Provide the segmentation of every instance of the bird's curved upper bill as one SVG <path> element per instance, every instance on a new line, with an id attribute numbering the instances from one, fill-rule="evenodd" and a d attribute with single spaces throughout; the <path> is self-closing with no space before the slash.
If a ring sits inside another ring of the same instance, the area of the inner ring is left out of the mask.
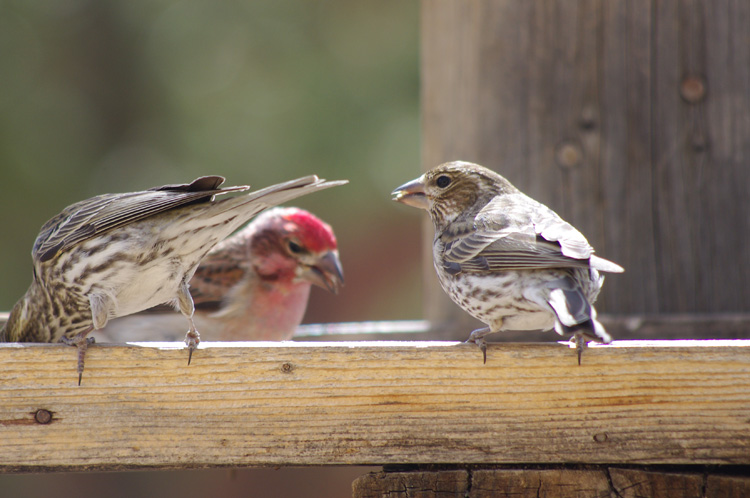
<path id="1" fill-rule="evenodd" d="M 422 176 L 399 187 L 392 192 L 393 200 L 415 207 L 427 210 L 429 207 L 429 202 L 426 195 L 424 187 L 425 187 Z"/>
<path id="2" fill-rule="evenodd" d="M 310 266 L 301 274 L 301 278 L 310 282 L 337 295 L 339 289 L 344 283 L 343 270 L 338 255 L 338 251 L 327 251 L 315 264 Z"/>

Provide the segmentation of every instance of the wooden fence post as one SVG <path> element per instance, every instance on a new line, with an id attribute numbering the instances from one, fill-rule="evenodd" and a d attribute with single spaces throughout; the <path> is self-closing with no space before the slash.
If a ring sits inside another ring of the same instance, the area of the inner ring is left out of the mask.
<path id="1" fill-rule="evenodd" d="M 750 3 L 671 0 L 600 0 L 525 2 L 509 0 L 423 0 L 421 17 L 423 170 L 457 158 L 494 168 L 530 196 L 550 206 L 585 234 L 600 255 L 624 265 L 626 273 L 610 277 L 598 302 L 599 311 L 617 314 L 648 314 L 663 317 L 673 314 L 744 314 L 750 309 Z M 650 496 L 668 496 L 676 485 L 689 496 L 743 496 L 730 480 L 691 474 L 645 476 L 603 467 L 585 472 L 586 480 L 562 470 L 485 471 L 485 488 L 472 487 L 471 470 L 370 475 L 355 482 L 355 497 L 386 496 L 506 496 L 501 490 L 518 496 L 600 496 L 598 492 L 630 497 L 635 482 Z M 438 329 L 469 332 L 476 323 L 443 295 L 434 275 L 431 252 L 432 226 L 425 226 L 425 315 Z M 564 488 L 568 480 L 580 486 Z"/>
<path id="2" fill-rule="evenodd" d="M 627 273 L 610 277 L 598 302 L 601 310 L 612 314 L 750 312 L 750 118 L 750 4 L 671 0 L 545 2 L 428 0 L 421 3 L 423 166 L 426 170 L 448 160 L 465 159 L 496 169 L 527 194 L 551 207 L 582 231 L 600 254 L 623 265 Z M 465 314 L 449 302 L 436 284 L 429 251 L 425 251 L 426 301 L 427 316 L 431 321 L 465 320 Z"/>

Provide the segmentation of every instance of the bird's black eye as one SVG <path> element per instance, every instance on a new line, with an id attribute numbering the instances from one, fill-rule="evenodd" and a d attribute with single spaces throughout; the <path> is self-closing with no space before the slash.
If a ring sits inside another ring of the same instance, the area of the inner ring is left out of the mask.
<path id="1" fill-rule="evenodd" d="M 297 254 L 301 253 L 304 251 L 302 247 L 298 244 L 293 241 L 289 241 L 288 243 L 288 247 L 291 252 Z"/>
<path id="2" fill-rule="evenodd" d="M 449 176 L 445 175 L 442 175 L 438 177 L 436 181 L 436 185 L 440 188 L 445 188 L 450 184 L 451 180 Z"/>

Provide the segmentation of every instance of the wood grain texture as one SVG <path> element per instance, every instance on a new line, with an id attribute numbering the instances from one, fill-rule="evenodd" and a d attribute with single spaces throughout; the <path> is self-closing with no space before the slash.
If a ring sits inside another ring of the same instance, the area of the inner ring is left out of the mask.
<path id="1" fill-rule="evenodd" d="M 597 470 L 543 469 L 539 470 L 531 469 L 510 469 L 508 470 L 476 470 L 471 473 L 471 487 L 470 498 L 492 498 L 501 497 L 524 498 L 540 498 L 596 497 L 609 496 L 610 490 L 606 472 Z"/>
<path id="2" fill-rule="evenodd" d="M 496 169 L 524 192 L 552 208 L 584 233 L 600 255 L 624 265 L 626 273 L 608 277 L 597 307 L 608 313 L 747 312 L 750 301 L 750 265 L 740 263 L 750 261 L 750 167 L 750 42 L 750 2 L 711 2 L 707 0 L 579 1 L 518 2 L 510 0 L 426 0 L 421 3 L 423 169 L 428 169 L 447 160 L 466 159 Z M 467 328 L 477 325 L 441 293 L 431 267 L 431 252 L 425 249 L 427 318 L 436 323 L 461 323 Z"/>
<path id="3" fill-rule="evenodd" d="M 647 496 L 651 497 L 696 498 L 703 498 L 704 476 L 697 474 L 686 474 L 651 472 L 645 472 L 640 470 L 624 469 L 611 469 L 610 474 L 613 487 L 620 498 L 637 498 Z"/>
<path id="4" fill-rule="evenodd" d="M 750 478 L 747 471 L 744 477 L 738 476 L 733 476 L 711 475 L 707 476 L 705 491 L 705 497 L 710 498 L 714 497 L 721 498 L 744 498 L 750 496 Z"/>
<path id="5" fill-rule="evenodd" d="M 750 489 L 750 477 L 734 477 L 708 474 L 705 469 L 699 469 L 695 472 L 654 471 L 642 469 L 600 466 L 583 470 L 567 468 L 547 468 L 456 470 L 371 473 L 360 477 L 353 483 L 353 498 L 593 498 L 634 498 L 638 497 L 665 498 L 738 498 L 745 496 Z"/>
<path id="6" fill-rule="evenodd" d="M 356 479 L 352 485 L 354 498 L 454 498 L 458 497 L 467 498 L 470 487 L 469 472 L 465 470 L 455 470 L 453 471 L 421 472 L 381 472 L 366 474 Z"/>
<path id="7" fill-rule="evenodd" d="M 0 344 L 0 468 L 6 470 L 156 468 L 237 465 L 286 465 L 459 463 L 463 464 L 536 463 L 750 464 L 750 341 L 676 341 L 668 342 L 622 342 L 606 347 L 590 347 L 584 354 L 582 367 L 576 364 L 574 351 L 563 344 L 491 344 L 485 366 L 475 345 L 427 342 L 321 343 L 202 343 L 189 368 L 179 343 L 91 346 L 81 387 L 76 387 L 75 352 L 70 346 L 40 344 Z M 44 411 L 51 412 L 51 422 L 42 425 Z"/>

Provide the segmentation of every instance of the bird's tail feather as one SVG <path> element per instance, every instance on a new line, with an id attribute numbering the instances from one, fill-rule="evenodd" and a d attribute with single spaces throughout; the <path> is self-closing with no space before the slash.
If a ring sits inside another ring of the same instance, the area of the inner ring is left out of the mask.
<path id="1" fill-rule="evenodd" d="M 348 183 L 348 180 L 327 181 L 314 175 L 304 177 L 274 185 L 245 194 L 218 201 L 210 205 L 210 216 L 223 218 L 230 214 L 233 218 L 227 223 L 227 234 L 232 233 L 262 211 L 269 208 L 282 204 L 296 198 L 318 191 Z"/>
<path id="2" fill-rule="evenodd" d="M 613 340 L 598 320 L 596 310 L 589 302 L 580 286 L 570 275 L 553 282 L 548 303 L 556 314 L 555 329 L 560 335 L 569 336 L 580 333 L 590 340 L 603 343 L 609 343 Z"/>

